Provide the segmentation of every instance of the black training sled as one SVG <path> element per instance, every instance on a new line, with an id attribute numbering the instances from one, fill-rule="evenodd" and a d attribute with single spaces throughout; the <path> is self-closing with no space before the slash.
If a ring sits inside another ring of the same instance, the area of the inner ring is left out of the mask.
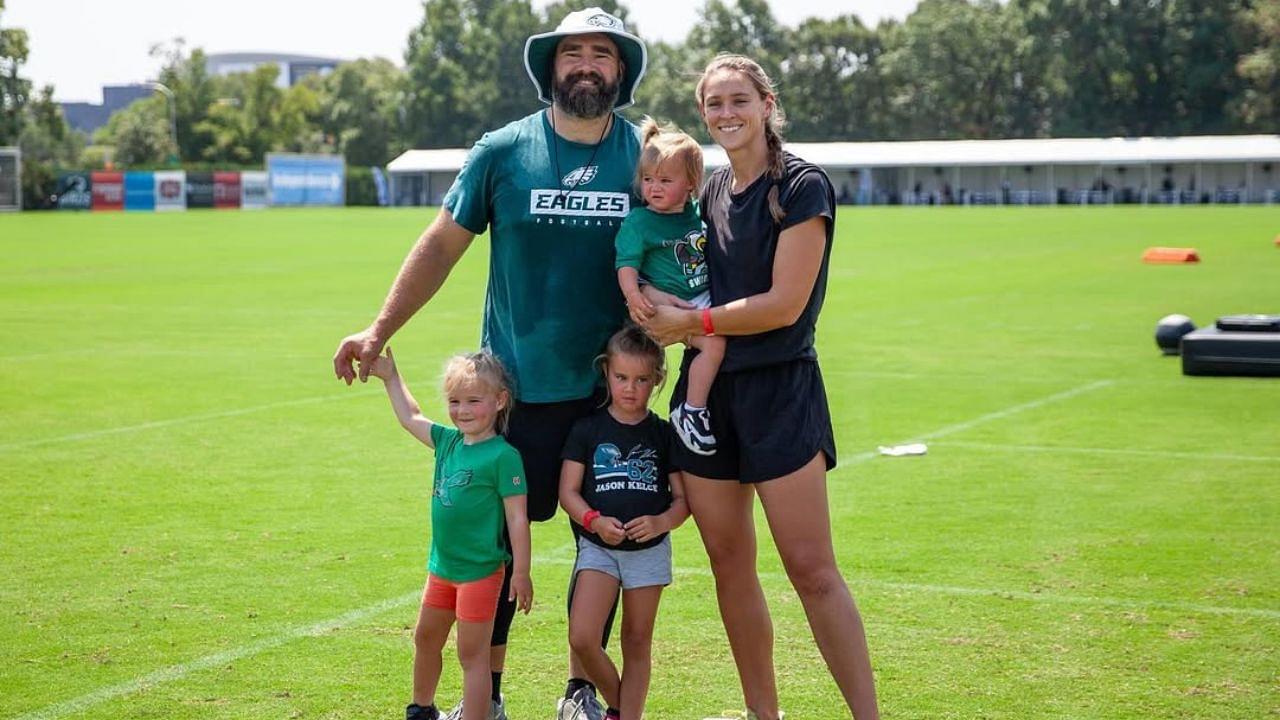
<path id="1" fill-rule="evenodd" d="M 1182 372 L 1186 375 L 1201 376 L 1255 376 L 1280 377 L 1280 316 L 1252 315 L 1219 317 L 1214 327 L 1198 329 L 1181 337 Z"/>

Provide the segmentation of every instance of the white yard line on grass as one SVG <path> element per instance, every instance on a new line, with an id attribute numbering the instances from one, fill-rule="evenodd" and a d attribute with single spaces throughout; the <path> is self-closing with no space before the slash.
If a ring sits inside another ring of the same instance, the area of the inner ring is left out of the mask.
<path id="1" fill-rule="evenodd" d="M 910 592 L 1051 603 L 1123 608 L 1129 610 L 1150 610 L 1154 609 L 1201 614 L 1252 617 L 1271 620 L 1280 619 L 1280 610 L 1264 608 L 1241 608 L 1169 601 L 1156 601 L 1095 596 L 1068 595 L 1012 590 L 891 581 L 858 577 L 850 584 L 856 587 L 869 587 Z M 710 568 L 693 568 L 676 566 L 672 569 L 678 575 L 701 577 L 713 577 Z M 757 573 L 761 579 L 790 584 L 785 573 L 764 571 Z M 570 558 L 539 558 L 538 562 L 545 565 L 574 565 L 574 560 Z"/>
<path id="2" fill-rule="evenodd" d="M 158 670 L 136 679 L 108 687 L 19 716 L 15 720 L 45 720 L 72 715 L 95 705 L 151 687 L 179 680 L 190 674 L 247 658 L 303 638 L 320 636 L 420 600 L 422 591 L 414 590 L 314 624 L 291 629 L 274 636 Z M 1260 608 L 1241 608 L 1162 601 L 1149 601 L 1093 596 L 1080 596 L 918 583 L 913 583 L 857 578 L 853 585 L 917 593 L 924 593 L 1049 603 L 1122 608 L 1130 610 L 1162 610 L 1215 615 L 1253 617 L 1268 620 L 1280 620 L 1280 610 Z M 574 559 L 565 555 L 570 545 L 535 557 L 534 565 L 573 566 Z M 673 571 L 682 576 L 713 577 L 710 568 L 676 567 Z M 785 572 L 759 572 L 762 580 L 790 584 Z"/>
<path id="3" fill-rule="evenodd" d="M 1005 418 L 1022 412 L 1065 400 L 1112 385 L 1115 381 L 1107 380 L 1099 380 L 1068 390 L 985 414 L 964 422 L 953 424 L 894 444 L 905 444 L 937 439 L 958 433 L 989 422 Z M 866 461 L 879 456 L 878 451 L 866 451 L 840 461 L 842 466 Z"/>
<path id="4" fill-rule="evenodd" d="M 192 673 L 242 659 L 278 647 L 296 639 L 317 636 L 418 600 L 421 592 L 415 590 L 316 624 L 290 630 L 275 636 L 159 670 L 134 680 L 109 687 L 20 716 L 17 720 L 51 720 L 148 687 L 178 680 Z M 858 579 L 856 585 L 911 592 L 998 598 L 1014 600 L 1117 607 L 1132 609 L 1158 609 L 1220 615 L 1280 619 L 1280 610 L 1241 608 L 1170 602 L 1133 600 L 1103 597 L 1062 595 L 941 585 Z M 979 425 L 1110 385 L 1112 381 L 1099 381 L 988 414 L 916 437 L 912 441 L 934 439 L 966 430 Z M 18 445 L 2 445 L 0 450 L 162 426 L 241 414 L 278 407 L 357 396 L 353 395 L 334 395 L 225 412 L 76 435 Z M 569 545 L 535 557 L 536 564 L 569 566 L 575 561 L 566 555 Z M 711 577 L 711 569 L 676 567 L 675 572 L 684 575 Z M 761 572 L 761 578 L 782 583 L 788 582 L 785 573 Z M 873 451 L 854 456 L 852 462 L 864 461 L 877 456 Z"/>
<path id="5" fill-rule="evenodd" d="M 319 623 L 295 628 L 271 637 L 158 670 L 133 680 L 103 688 L 71 700 L 47 706 L 39 710 L 20 716 L 16 720 L 51 720 L 62 717 L 73 717 L 88 708 L 118 697 L 132 694 L 141 690 L 177 680 L 196 672 L 217 667 L 276 648 L 299 638 L 319 636 L 420 599 L 421 590 L 384 600 Z"/>
<path id="6" fill-rule="evenodd" d="M 1197 460 L 1213 460 L 1280 463 L 1280 455 L 1251 455 L 1231 453 L 1172 451 L 1116 448 L 1031 445 L 1013 445 L 947 440 L 939 445 L 1007 452 L 1050 453 L 1108 455 Z"/>
<path id="7" fill-rule="evenodd" d="M 280 408 L 365 397 L 373 394 L 353 391 L 247 407 L 233 410 L 184 416 L 139 424 L 16 442 L 0 444 L 0 453 L 45 445 L 84 440 L 107 436 L 194 423 L 202 421 L 234 417 Z"/>

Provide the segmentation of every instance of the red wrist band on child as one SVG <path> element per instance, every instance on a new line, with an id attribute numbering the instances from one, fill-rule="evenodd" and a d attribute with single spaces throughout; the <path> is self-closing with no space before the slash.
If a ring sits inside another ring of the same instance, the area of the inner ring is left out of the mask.
<path id="1" fill-rule="evenodd" d="M 583 528 L 590 530 L 592 521 L 601 516 L 601 514 L 598 510 L 592 509 L 588 509 L 582 516 L 581 523 L 580 523 Z"/>
<path id="2" fill-rule="evenodd" d="M 714 336 L 715 332 L 712 320 L 710 308 L 704 308 L 701 313 L 701 319 L 703 331 L 705 336 Z"/>

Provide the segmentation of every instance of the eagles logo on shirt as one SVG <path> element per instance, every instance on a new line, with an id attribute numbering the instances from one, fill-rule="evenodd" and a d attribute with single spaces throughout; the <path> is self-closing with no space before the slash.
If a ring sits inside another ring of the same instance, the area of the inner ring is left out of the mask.
<path id="1" fill-rule="evenodd" d="M 580 186 L 589 184 L 598 175 L 598 166 L 593 165 L 578 168 L 565 175 L 562 179 L 562 183 L 564 186 L 572 189 Z"/>
<path id="2" fill-rule="evenodd" d="M 473 475 L 472 470 L 468 469 L 458 471 L 442 479 L 437 482 L 433 492 L 434 496 L 439 499 L 442 505 L 446 507 L 453 507 L 453 501 L 451 491 L 455 488 L 464 487 L 471 483 Z"/>

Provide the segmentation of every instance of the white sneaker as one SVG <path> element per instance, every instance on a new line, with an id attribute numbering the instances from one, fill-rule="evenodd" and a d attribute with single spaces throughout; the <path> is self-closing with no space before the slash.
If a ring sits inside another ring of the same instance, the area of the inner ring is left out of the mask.
<path id="1" fill-rule="evenodd" d="M 604 710 L 597 699 L 593 690 L 589 687 L 582 687 L 569 698 L 561 698 L 557 704 L 557 720 L 604 720 Z"/>
<path id="2" fill-rule="evenodd" d="M 491 701 L 490 706 L 490 711 L 487 720 L 508 720 L 505 710 L 504 699 L 497 701 Z M 459 703 L 444 716 L 442 720 L 461 720 L 463 711 L 463 702 L 459 700 Z"/>

